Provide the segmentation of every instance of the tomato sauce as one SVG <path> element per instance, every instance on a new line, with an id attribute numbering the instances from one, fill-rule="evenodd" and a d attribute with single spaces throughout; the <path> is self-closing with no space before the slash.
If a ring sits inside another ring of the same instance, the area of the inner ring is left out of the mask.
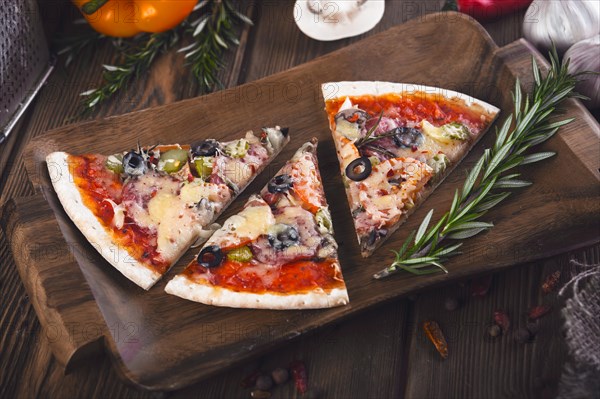
<path id="1" fill-rule="evenodd" d="M 150 231 L 135 224 L 133 220 L 126 215 L 122 229 L 116 228 L 112 223 L 114 215 L 113 206 L 105 199 L 109 199 L 118 204 L 121 202 L 121 196 L 123 185 L 118 175 L 107 169 L 104 164 L 105 158 L 92 155 L 83 155 L 81 156 L 69 156 L 68 163 L 76 185 L 82 197 L 85 206 L 92 211 L 112 237 L 115 243 L 126 250 L 133 259 L 146 265 L 156 272 L 163 274 L 168 270 L 169 264 L 163 260 L 157 249 L 156 239 Z"/>
<path id="2" fill-rule="evenodd" d="M 295 294 L 309 292 L 318 287 L 326 291 L 336 288 L 344 288 L 343 281 L 334 260 L 312 261 L 298 261 L 271 268 L 267 266 L 255 265 L 248 262 L 237 262 L 226 259 L 221 265 L 210 269 L 206 269 L 195 262 L 191 263 L 182 273 L 192 281 L 205 280 L 215 286 L 238 292 L 257 293 L 255 294 L 268 293 Z M 251 271 L 255 268 L 261 268 L 256 272 Z"/>
<path id="3" fill-rule="evenodd" d="M 482 109 L 475 104 L 473 111 L 461 100 L 450 100 L 438 95 L 421 92 L 416 92 L 409 94 L 388 94 L 376 96 L 371 95 L 357 96 L 349 96 L 352 104 L 368 113 L 373 117 L 378 117 L 383 109 L 385 116 L 402 121 L 420 122 L 425 119 L 437 127 L 448 123 L 457 122 L 464 124 L 478 131 L 482 130 L 491 122 L 490 118 L 481 118 Z M 328 115 L 333 118 L 347 97 L 342 97 L 327 101 L 326 108 Z"/>

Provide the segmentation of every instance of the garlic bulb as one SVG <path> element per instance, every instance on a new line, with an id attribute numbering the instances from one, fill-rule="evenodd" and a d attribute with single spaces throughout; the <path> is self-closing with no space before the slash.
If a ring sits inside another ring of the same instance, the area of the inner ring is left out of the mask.
<path id="1" fill-rule="evenodd" d="M 594 36 L 600 33 L 600 5 L 598 0 L 534 0 L 527 10 L 523 25 L 524 36 L 539 49 L 544 50 L 550 49 L 553 41 L 560 55 L 570 47 L 580 41 Z"/>
<path id="2" fill-rule="evenodd" d="M 570 59 L 568 70 L 571 74 L 587 71 L 594 72 L 600 74 L 600 33 L 594 37 L 578 42 L 568 49 L 564 56 L 564 59 Z M 600 75 L 589 74 L 580 76 L 580 80 L 576 87 L 577 92 L 591 99 L 587 101 L 583 101 L 584 105 L 590 109 L 600 108 Z"/>

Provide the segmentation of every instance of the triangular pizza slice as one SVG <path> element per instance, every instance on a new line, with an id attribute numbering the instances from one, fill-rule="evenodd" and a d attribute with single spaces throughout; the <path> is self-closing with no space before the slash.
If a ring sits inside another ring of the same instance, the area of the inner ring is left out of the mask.
<path id="1" fill-rule="evenodd" d="M 362 256 L 370 256 L 406 219 L 416 209 L 444 178 L 464 157 L 494 121 L 499 111 L 496 107 L 458 92 L 425 86 L 383 82 L 358 81 L 354 82 L 335 82 L 323 84 L 322 88 L 326 109 L 350 208 Z"/>
<path id="2" fill-rule="evenodd" d="M 166 292 L 190 300 L 212 305 L 242 308 L 289 309 L 328 308 L 348 303 L 348 297 L 337 255 L 337 245 L 333 237 L 332 223 L 319 172 L 316 153 L 317 141 L 314 139 L 302 146 L 260 193 L 251 197 L 240 212 L 226 220 L 223 225 L 205 244 L 197 256 L 182 273 L 174 277 L 166 286 Z"/>
<path id="3" fill-rule="evenodd" d="M 107 156 L 98 154 L 75 155 L 62 152 L 52 152 L 46 159 L 52 183 L 60 201 L 67 214 L 87 239 L 107 261 L 129 279 L 146 290 L 156 283 L 193 243 L 209 235 L 208 229 L 221 213 L 274 158 L 289 140 L 287 128 L 264 128 L 258 135 L 248 131 L 242 139 L 225 142 L 208 139 L 189 145 L 164 145 L 121 152 Z"/>

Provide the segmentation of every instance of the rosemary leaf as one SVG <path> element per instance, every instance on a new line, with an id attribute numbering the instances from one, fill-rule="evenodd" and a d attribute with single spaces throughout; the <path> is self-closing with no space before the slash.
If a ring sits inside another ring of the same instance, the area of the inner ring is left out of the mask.
<path id="1" fill-rule="evenodd" d="M 211 0 L 202 5 L 208 7 L 204 14 L 194 21 L 190 22 L 187 32 L 192 34 L 194 40 L 192 44 L 180 49 L 185 55 L 187 62 L 190 66 L 193 74 L 200 86 L 200 91 L 204 93 L 212 91 L 216 87 L 223 87 L 216 74 L 224 65 L 221 59 L 223 52 L 231 46 L 239 44 L 235 30 L 236 23 L 243 23 L 252 25 L 252 21 L 238 10 L 230 0 Z"/>
<path id="2" fill-rule="evenodd" d="M 429 211 L 429 212 L 424 219 L 421 224 L 417 232 L 415 239 L 415 244 L 418 244 L 421 240 L 426 231 L 433 214 L 433 209 Z"/>
<path id="3" fill-rule="evenodd" d="M 179 34 L 174 30 L 170 30 L 162 33 L 148 34 L 143 35 L 145 39 L 138 45 L 128 50 L 123 53 L 123 63 L 116 65 L 102 65 L 105 70 L 103 75 L 104 83 L 101 87 L 81 93 L 84 98 L 83 106 L 89 110 L 98 104 L 110 98 L 117 92 L 127 85 L 131 80 L 139 76 L 149 69 L 156 57 L 160 54 L 171 48 L 178 40 Z"/>
<path id="4" fill-rule="evenodd" d="M 380 279 L 401 271 L 422 275 L 447 271 L 443 264 L 449 258 L 459 254 L 459 249 L 464 240 L 493 228 L 493 223 L 478 220 L 489 211 L 507 198 L 512 192 L 498 190 L 519 188 L 529 186 L 531 182 L 519 179 L 520 173 L 507 173 L 518 166 L 541 161 L 556 155 L 552 152 L 540 152 L 524 155 L 527 150 L 548 140 L 563 126 L 573 121 L 573 118 L 550 122 L 549 118 L 556 113 L 556 109 L 565 98 L 579 97 L 574 91 L 578 75 L 568 74 L 566 63 L 560 64 L 556 50 L 550 52 L 551 67 L 545 77 L 533 58 L 532 62 L 534 85 L 531 95 L 524 95 L 517 79 L 513 93 L 514 110 L 497 132 L 495 144 L 486 150 L 470 172 L 461 190 L 456 190 L 450 209 L 433 227 L 429 227 L 433 213 L 433 209 L 426 215 L 417 232 L 412 232 L 403 244 L 401 250 L 395 253 L 395 259 L 388 267 L 374 274 L 373 278 Z M 460 242 L 448 245 L 447 240 L 456 240 Z"/>
<path id="5" fill-rule="evenodd" d="M 541 152 L 539 153 L 531 154 L 523 157 L 523 159 L 521 163 L 521 165 L 533 163 L 552 157 L 557 154 L 554 152 Z"/>
<path id="6" fill-rule="evenodd" d="M 216 74 L 224 65 L 221 59 L 223 52 L 233 45 L 239 44 L 235 27 L 238 22 L 252 24 L 251 20 L 236 9 L 231 0 L 205 0 L 199 2 L 187 20 L 171 30 L 155 34 L 142 33 L 131 39 L 113 40 L 122 57 L 120 63 L 113 65 L 104 65 L 103 83 L 99 88 L 86 91 L 80 94 L 84 99 L 83 106 L 88 110 L 110 98 L 149 69 L 158 56 L 176 46 L 184 36 L 191 37 L 193 42 L 178 49 L 178 52 L 182 52 L 199 84 L 201 93 L 205 93 L 222 86 Z M 67 63 L 72 57 L 105 36 L 94 33 L 92 35 L 84 36 L 67 43 L 62 52 L 68 54 Z"/>

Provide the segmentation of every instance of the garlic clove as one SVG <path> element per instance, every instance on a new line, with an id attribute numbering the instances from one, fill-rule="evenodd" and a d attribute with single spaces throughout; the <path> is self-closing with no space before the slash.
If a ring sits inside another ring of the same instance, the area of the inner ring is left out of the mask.
<path id="1" fill-rule="evenodd" d="M 600 5 L 598 0 L 534 0 L 527 10 L 523 24 L 523 31 L 524 37 L 541 50 L 550 50 L 553 42 L 559 54 L 563 54 L 569 47 L 581 40 L 586 39 L 600 33 Z"/>
<path id="2" fill-rule="evenodd" d="M 585 106 L 590 109 L 595 109 L 600 108 L 600 74 L 600 45 L 600 33 L 594 37 L 580 41 L 569 48 L 564 56 L 564 60 L 570 59 L 568 70 L 570 74 L 575 74 L 581 72 L 594 72 L 598 74 L 583 75 L 579 77 L 579 81 L 576 87 L 576 92 L 590 98 L 582 101 Z"/>
<path id="3" fill-rule="evenodd" d="M 340 0 L 336 1 L 328 0 L 297 0 L 294 9 L 294 19 L 300 30 L 310 38 L 322 41 L 332 41 L 359 35 L 372 29 L 380 22 L 385 10 L 385 0 Z"/>

